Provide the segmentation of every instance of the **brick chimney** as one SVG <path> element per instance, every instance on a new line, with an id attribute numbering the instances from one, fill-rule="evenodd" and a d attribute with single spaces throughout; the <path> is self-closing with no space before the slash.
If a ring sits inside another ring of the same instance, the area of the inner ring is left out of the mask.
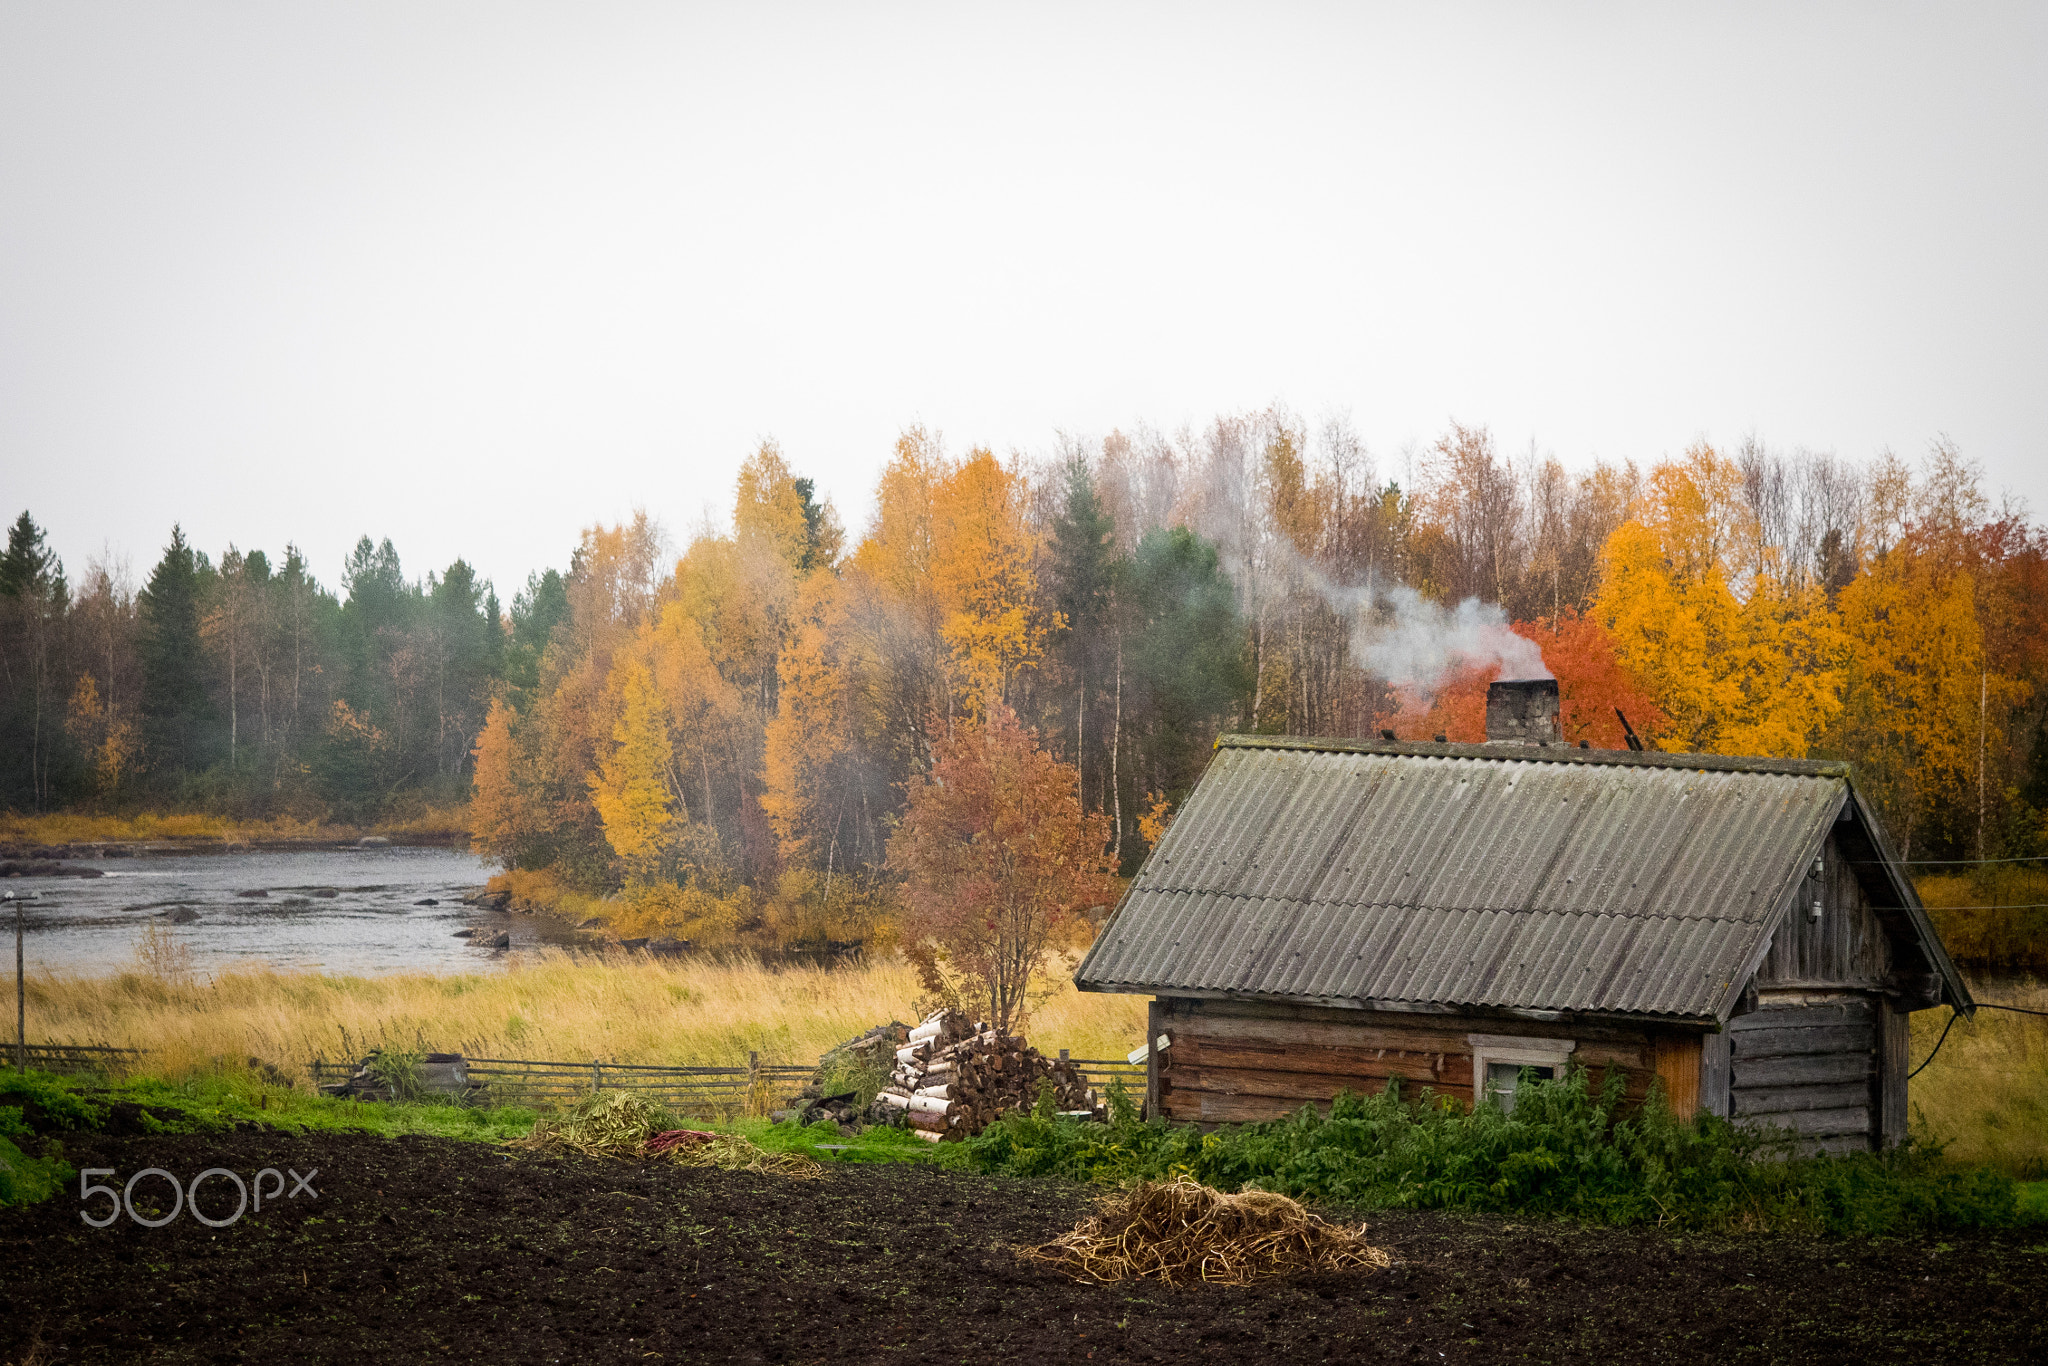
<path id="1" fill-rule="evenodd" d="M 1560 699 L 1558 683 L 1554 678 L 1498 680 L 1489 685 L 1486 712 L 1486 738 L 1489 743 L 1542 745 L 1562 743 L 1559 715 Z"/>

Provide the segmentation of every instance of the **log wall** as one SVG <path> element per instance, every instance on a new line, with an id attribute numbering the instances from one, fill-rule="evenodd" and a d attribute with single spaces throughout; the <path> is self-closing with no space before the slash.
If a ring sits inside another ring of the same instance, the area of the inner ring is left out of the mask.
<path id="1" fill-rule="evenodd" d="M 1639 1103 L 1658 1074 L 1660 1057 L 1669 1063 L 1689 1054 L 1695 1079 L 1700 1055 L 1697 1034 L 1673 1045 L 1648 1028 L 1560 1025 L 1469 1016 L 1350 1011 L 1267 1003 L 1163 998 L 1154 1003 L 1151 1028 L 1172 1038 L 1170 1048 L 1154 1055 L 1154 1111 L 1176 1122 L 1235 1123 L 1279 1118 L 1310 1102 L 1324 1108 L 1342 1090 L 1377 1094 L 1397 1075 L 1409 1097 L 1425 1088 L 1469 1106 L 1474 1094 L 1470 1033 L 1574 1040 L 1573 1061 L 1599 1072 L 1612 1065 L 1626 1078 L 1628 1098 Z"/>
<path id="2" fill-rule="evenodd" d="M 1790 1129 L 1816 1148 L 1828 1151 L 1869 1150 L 1880 1138 L 1879 1078 L 1884 1029 L 1882 999 L 1871 992 L 1761 992 L 1759 1009 L 1730 1021 L 1731 1068 L 1729 1117 L 1735 1122 Z"/>

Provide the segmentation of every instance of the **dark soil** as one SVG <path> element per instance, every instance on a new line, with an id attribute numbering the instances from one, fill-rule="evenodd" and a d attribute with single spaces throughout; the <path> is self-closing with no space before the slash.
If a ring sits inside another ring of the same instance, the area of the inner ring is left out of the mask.
<path id="1" fill-rule="evenodd" d="M 204 1137 L 73 1137 L 67 1154 L 78 1167 L 115 1168 L 117 1185 L 144 1167 L 163 1167 L 187 1181 L 206 1167 L 318 1169 L 318 1197 L 279 1200 L 219 1231 L 182 1214 L 164 1229 L 84 1227 L 71 1194 L 0 1217 L 0 1361 L 211 1361 L 772 1362 L 1477 1361 L 1902 1363 L 2048 1360 L 2048 1244 L 2040 1232 L 1874 1242 L 1699 1238 L 1418 1214 L 1377 1215 L 1370 1236 L 1394 1254 L 1394 1268 L 1229 1288 L 1083 1285 L 1017 1259 L 1012 1248 L 1049 1239 L 1087 1211 L 1090 1191 L 1064 1184 L 990 1179 L 924 1168 L 844 1166 L 813 1182 L 695 1170 L 502 1157 L 487 1147 L 435 1140 L 257 1134 Z M 233 1209 L 233 1186 L 217 1178 L 201 1191 L 214 1218 Z M 153 1176 L 135 1189 L 145 1216 L 151 1191 L 169 1208 L 168 1184 Z"/>

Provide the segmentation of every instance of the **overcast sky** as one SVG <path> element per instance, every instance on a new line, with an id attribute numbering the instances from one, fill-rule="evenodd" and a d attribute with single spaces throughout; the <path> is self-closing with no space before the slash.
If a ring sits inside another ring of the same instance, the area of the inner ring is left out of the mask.
<path id="1" fill-rule="evenodd" d="M 821 5 L 4 3 L 0 3 L 0 499 L 44 522 L 75 576 L 106 545 L 145 575 L 176 519 L 205 550 L 299 543 L 330 586 L 357 535 L 391 536 L 412 575 L 464 555 L 508 595 L 532 567 L 564 564 L 580 526 L 646 506 L 682 537 L 709 507 L 724 516 L 737 463 L 771 435 L 857 527 L 898 428 L 922 421 L 958 448 L 1048 451 L 1057 433 L 1182 424 L 1279 400 L 1310 419 L 1347 412 L 1386 470 L 1456 419 L 1579 462 L 1673 454 L 1695 438 L 1916 455 L 1945 432 L 2004 489 L 2048 512 L 2048 5 L 1456 6 Z"/>

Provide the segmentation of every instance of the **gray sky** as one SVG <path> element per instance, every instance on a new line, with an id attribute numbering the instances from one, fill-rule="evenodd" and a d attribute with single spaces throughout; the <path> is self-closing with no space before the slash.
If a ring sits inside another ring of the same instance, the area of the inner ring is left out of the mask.
<path id="1" fill-rule="evenodd" d="M 935 425 L 952 445 L 1045 451 L 1056 433 L 1179 424 L 1280 400 L 1310 418 L 1347 412 L 1386 470 L 1453 419 L 1489 425 L 1505 448 L 1652 461 L 1697 438 L 1916 455 L 1943 432 L 2039 513 L 2048 499 L 2048 5 L 1491 6 L 1014 6 L 23 3 L 5 0 L 0 25 L 0 512 L 32 508 L 75 573 L 106 545 L 144 575 L 177 518 L 202 548 L 302 545 L 329 585 L 357 534 L 393 537 L 411 574 L 465 555 L 507 593 L 532 567 L 564 563 L 579 526 L 645 505 L 682 536 L 710 505 L 724 515 L 736 465 L 767 435 L 858 524 L 898 428 Z"/>

